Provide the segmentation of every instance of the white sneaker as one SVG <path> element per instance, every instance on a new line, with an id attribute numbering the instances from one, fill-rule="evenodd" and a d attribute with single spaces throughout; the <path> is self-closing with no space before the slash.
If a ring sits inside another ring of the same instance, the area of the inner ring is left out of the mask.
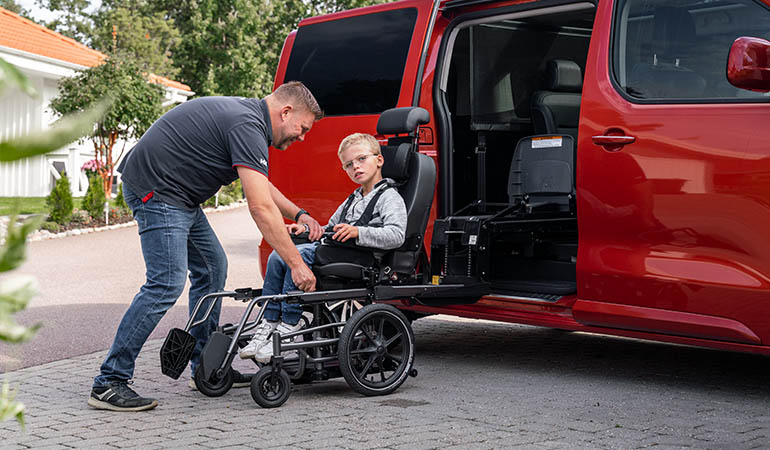
<path id="1" fill-rule="evenodd" d="M 282 321 L 274 330 L 278 332 L 282 335 L 301 330 L 311 323 L 313 318 L 313 314 L 309 312 L 303 312 L 300 321 L 295 325 L 290 325 Z M 259 363 L 268 363 L 273 355 L 273 347 L 271 341 L 269 345 L 265 345 L 258 349 L 254 357 Z M 282 339 L 282 343 L 286 343 L 303 342 L 302 334 L 294 337 L 286 339 Z M 283 353 L 285 357 L 291 353 L 297 354 L 297 350 L 292 350 Z"/>
<path id="2" fill-rule="evenodd" d="M 254 357 L 260 348 L 270 343 L 270 338 L 273 332 L 279 324 L 279 322 L 272 322 L 264 320 L 257 326 L 253 337 L 246 346 L 240 350 L 239 355 L 241 359 L 249 359 Z"/>

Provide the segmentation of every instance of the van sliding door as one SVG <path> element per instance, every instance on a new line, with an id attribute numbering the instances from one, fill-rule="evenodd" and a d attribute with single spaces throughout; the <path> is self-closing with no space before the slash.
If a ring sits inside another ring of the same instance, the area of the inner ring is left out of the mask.
<path id="1" fill-rule="evenodd" d="M 597 21 L 605 24 L 595 36 L 589 55 L 581 111 L 577 193 L 580 240 L 578 259 L 578 300 L 574 317 L 585 323 L 756 344 L 770 342 L 770 240 L 767 236 L 770 222 L 770 133 L 766 123 L 770 113 L 770 96 L 738 89 L 726 81 L 726 59 L 733 41 L 740 36 L 769 37 L 770 7 L 756 0 L 704 1 L 623 0 L 600 3 Z"/>
<path id="2" fill-rule="evenodd" d="M 355 187 L 340 167 L 337 151 L 342 138 L 354 132 L 376 134 L 376 123 L 381 112 L 394 107 L 411 106 L 421 43 L 430 12 L 430 4 L 423 1 L 408 1 L 343 12 L 304 20 L 295 34 L 291 35 L 284 46 L 276 76 L 275 85 L 294 80 L 302 81 L 313 93 L 325 113 L 325 118 L 315 124 L 303 142 L 295 142 L 287 152 L 270 151 L 270 179 L 287 197 L 307 210 L 323 224 Z M 263 241 L 262 247 L 263 263 L 269 249 Z"/>

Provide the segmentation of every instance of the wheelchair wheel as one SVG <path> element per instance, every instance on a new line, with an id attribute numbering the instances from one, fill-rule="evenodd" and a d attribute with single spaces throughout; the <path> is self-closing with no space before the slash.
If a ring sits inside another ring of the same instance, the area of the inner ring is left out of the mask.
<path id="1" fill-rule="evenodd" d="M 408 321 L 397 308 L 386 304 L 370 304 L 357 311 L 346 324 L 340 336 L 338 357 L 342 375 L 353 390 L 367 396 L 385 395 L 395 391 L 407 378 L 412 368 L 415 354 L 414 334 Z"/>
<path id="2" fill-rule="evenodd" d="M 214 375 L 208 380 L 204 380 L 203 367 L 199 365 L 194 376 L 194 381 L 197 388 L 200 392 L 209 397 L 219 397 L 225 394 L 232 388 L 233 382 L 233 375 L 232 368 L 228 368 L 225 372 L 223 378 L 218 378 Z"/>
<path id="3" fill-rule="evenodd" d="M 281 370 L 275 380 L 271 380 L 271 366 L 266 366 L 260 369 L 252 379 L 250 389 L 252 397 L 257 404 L 264 408 L 273 408 L 278 407 L 284 404 L 290 396 L 291 386 L 291 381 L 288 374 L 285 371 Z"/>
<path id="4" fill-rule="evenodd" d="M 342 321 L 346 321 L 350 319 L 354 313 L 361 309 L 364 305 L 363 301 L 352 299 L 354 300 L 345 300 L 327 303 L 328 310 L 334 315 L 337 320 Z"/>

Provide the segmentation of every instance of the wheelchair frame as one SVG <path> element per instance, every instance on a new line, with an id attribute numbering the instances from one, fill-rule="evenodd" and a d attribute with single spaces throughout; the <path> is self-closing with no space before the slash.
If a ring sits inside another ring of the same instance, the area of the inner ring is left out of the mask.
<path id="1" fill-rule="evenodd" d="M 194 376 L 196 387 L 205 395 L 214 397 L 224 395 L 232 386 L 232 363 L 240 347 L 253 336 L 245 333 L 255 327 L 263 318 L 268 302 L 286 302 L 312 306 L 314 310 L 313 324 L 308 328 L 282 335 L 275 331 L 272 336 L 273 355 L 269 363 L 261 367 L 251 382 L 251 396 L 261 407 L 279 407 L 289 398 L 291 382 L 322 380 L 341 375 L 355 391 L 368 396 L 389 394 L 397 389 L 408 377 L 418 375 L 413 366 L 415 354 L 414 335 L 409 322 L 402 312 L 390 304 L 374 303 L 388 300 L 428 298 L 466 291 L 467 285 L 416 285 L 388 286 L 376 285 L 371 287 L 305 293 L 300 291 L 284 294 L 263 296 L 261 289 L 244 288 L 208 294 L 199 299 L 184 329 L 175 328 L 170 331 L 160 351 L 162 373 L 176 380 L 185 369 L 193 353 L 195 340 L 188 330 L 205 322 L 212 312 L 216 302 L 225 297 L 248 303 L 239 323 L 221 326 L 210 338 L 202 351 L 199 365 Z M 366 304 L 346 321 L 332 320 L 324 304 L 330 302 L 364 298 Z M 298 350 L 298 359 L 287 361 L 281 353 L 290 350 Z M 311 336 L 310 340 L 283 344 L 282 340 L 299 336 Z M 402 348 L 399 356 L 388 353 L 395 343 Z M 201 319 L 194 320 L 205 303 L 211 300 Z M 257 305 L 261 305 L 256 319 L 250 322 L 249 318 Z M 381 376 L 379 383 L 369 379 L 373 371 Z M 378 322 L 378 330 L 370 326 L 373 322 Z M 294 373 L 292 378 L 285 369 Z M 384 372 L 392 372 L 387 378 Z"/>

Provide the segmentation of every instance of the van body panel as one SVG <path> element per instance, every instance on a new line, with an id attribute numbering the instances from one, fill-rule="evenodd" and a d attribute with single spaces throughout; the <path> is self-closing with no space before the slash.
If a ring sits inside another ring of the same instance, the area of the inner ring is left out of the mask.
<path id="1" fill-rule="evenodd" d="M 631 103 L 614 88 L 611 78 L 611 2 L 602 2 L 598 8 L 583 90 L 578 149 L 577 191 L 579 242 L 577 274 L 579 299 L 727 318 L 746 326 L 766 344 L 770 339 L 770 330 L 767 319 L 770 315 L 770 242 L 765 235 L 770 219 L 770 132 L 762 123 L 770 112 L 770 104 L 710 103 L 671 104 Z M 591 137 L 610 134 L 633 136 L 636 142 L 617 148 L 607 149 L 592 143 Z M 686 322 L 671 321 L 672 333 L 697 334 Z M 596 323 L 587 313 L 576 314 L 576 319 Z"/>
<path id="2" fill-rule="evenodd" d="M 398 307 L 419 312 L 445 314 L 770 355 L 770 242 L 765 235 L 770 221 L 770 131 L 764 123 L 770 112 L 770 103 L 636 101 L 618 90 L 612 70 L 613 1 L 597 3 L 584 74 L 576 150 L 576 205 L 578 242 L 576 264 L 577 292 L 551 302 L 494 293 L 473 304 L 430 306 L 398 301 Z M 440 11 L 430 39 L 422 79 L 415 80 L 432 6 L 431 0 L 407 0 L 302 20 L 299 27 L 400 8 L 417 8 L 418 13 L 396 106 L 412 106 L 416 86 L 420 93 L 418 105 L 430 111 L 430 122 L 424 126 L 433 133 L 433 143 L 421 145 L 419 151 L 433 158 L 439 168 L 437 190 L 427 232 L 429 242 L 434 220 L 451 213 L 451 203 L 441 191 L 447 160 L 441 158 L 451 132 L 440 106 L 437 72 L 453 20 L 474 13 L 514 9 L 520 5 L 534 8 L 583 3 L 548 0 L 471 2 Z M 304 142 L 296 142 L 288 152 L 271 151 L 270 178 L 286 195 L 323 223 L 355 186 L 340 169 L 335 150 L 343 137 L 354 132 L 374 133 L 378 114 L 329 116 L 316 123 Z M 291 33 L 285 42 L 274 85 L 286 82 L 286 70 L 297 33 Z M 632 136 L 633 144 L 613 146 L 593 144 L 593 136 Z M 263 241 L 260 248 L 263 271 L 270 248 Z"/>
<path id="3" fill-rule="evenodd" d="M 659 333 L 676 334 L 701 338 L 739 342 L 758 345 L 762 342 L 753 332 L 740 322 L 719 317 L 654 308 L 650 308 L 584 300 L 578 300 L 573 307 L 573 317 L 579 322 L 590 325 L 632 329 Z"/>

